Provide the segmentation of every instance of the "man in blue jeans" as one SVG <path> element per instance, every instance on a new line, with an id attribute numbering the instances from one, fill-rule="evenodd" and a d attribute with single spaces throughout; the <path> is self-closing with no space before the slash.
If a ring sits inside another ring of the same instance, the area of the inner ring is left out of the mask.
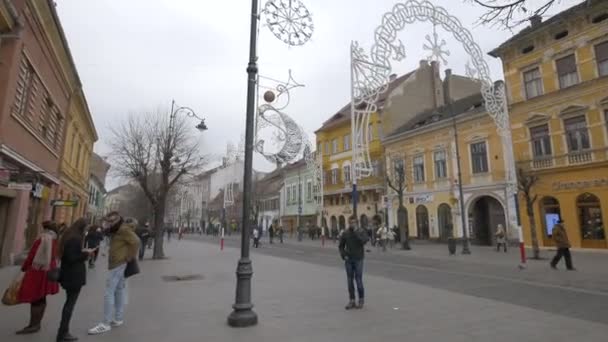
<path id="1" fill-rule="evenodd" d="M 110 237 L 110 243 L 108 257 L 109 261 L 104 298 L 104 320 L 88 331 L 90 335 L 102 334 L 108 332 L 114 327 L 118 327 L 124 325 L 124 312 L 127 293 L 125 273 L 128 262 L 134 260 L 137 256 L 140 245 L 140 241 L 138 237 L 135 233 L 135 229 L 137 222 L 133 219 L 124 221 L 118 212 L 110 212 L 104 219 L 104 228 Z"/>
<path id="2" fill-rule="evenodd" d="M 349 217 L 349 227 L 340 237 L 339 249 L 341 257 L 345 262 L 345 267 L 347 275 L 349 296 L 349 302 L 345 308 L 347 310 L 363 308 L 364 302 L 364 290 L 362 276 L 363 270 L 364 246 L 369 239 L 368 235 L 363 229 L 357 228 L 357 221 L 355 217 Z M 356 284 L 359 300 L 357 305 L 355 299 L 355 282 Z"/>

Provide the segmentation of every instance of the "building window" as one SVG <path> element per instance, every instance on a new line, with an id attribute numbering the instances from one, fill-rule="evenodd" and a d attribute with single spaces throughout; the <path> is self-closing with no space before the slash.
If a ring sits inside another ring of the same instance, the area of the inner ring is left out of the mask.
<path id="1" fill-rule="evenodd" d="M 580 195 L 577 199 L 577 207 L 582 237 L 583 240 L 605 240 L 605 235 L 601 207 L 599 199 L 595 195 L 588 193 Z"/>
<path id="2" fill-rule="evenodd" d="M 347 151 L 351 149 L 351 138 L 350 134 L 343 136 L 343 141 L 344 151 Z"/>
<path id="3" fill-rule="evenodd" d="M 578 84 L 579 81 L 577 72 L 576 59 L 574 54 L 569 55 L 569 56 L 556 60 L 556 67 L 559 79 L 560 88 L 562 89 Z"/>
<path id="4" fill-rule="evenodd" d="M 548 123 L 543 125 L 530 128 L 530 132 L 533 155 L 535 159 L 550 156 L 552 155 L 551 142 Z"/>
<path id="5" fill-rule="evenodd" d="M 488 172 L 488 168 L 487 151 L 486 142 L 480 142 L 478 143 L 470 144 L 473 173 L 484 173 Z"/>
<path id="6" fill-rule="evenodd" d="M 16 90 L 14 107 L 13 112 L 15 114 L 29 119 L 33 122 L 33 115 L 32 111 L 34 107 L 33 102 L 35 101 L 37 86 L 36 87 L 37 76 L 34 71 L 33 67 L 27 59 L 24 54 L 22 54 Z"/>
<path id="7" fill-rule="evenodd" d="M 338 169 L 332 169 L 331 172 L 331 184 L 335 184 L 334 185 L 338 183 Z"/>
<path id="8" fill-rule="evenodd" d="M 416 183 L 420 183 L 425 181 L 424 164 L 424 155 L 420 155 L 413 158 L 413 164 L 414 180 Z"/>
<path id="9" fill-rule="evenodd" d="M 551 237 L 552 235 L 553 228 L 558 221 L 561 217 L 561 213 L 560 206 L 558 200 L 552 197 L 544 197 L 541 202 L 541 207 L 543 215 L 542 221 L 544 225 L 545 231 L 546 236 Z"/>
<path id="10" fill-rule="evenodd" d="M 608 41 L 602 43 L 595 46 L 596 59 L 598 66 L 599 76 L 607 76 L 608 74 Z"/>
<path id="11" fill-rule="evenodd" d="M 435 175 L 436 179 L 442 179 L 447 178 L 447 169 L 446 154 L 445 150 L 440 150 L 442 151 L 436 151 L 435 150 L 434 155 Z"/>
<path id="12" fill-rule="evenodd" d="M 330 154 L 329 143 L 330 142 L 325 142 L 325 155 L 329 155 Z"/>
<path id="13" fill-rule="evenodd" d="M 347 183 L 351 181 L 351 166 L 349 165 L 345 165 L 343 168 L 344 177 L 344 181 L 347 182 Z"/>
<path id="14" fill-rule="evenodd" d="M 313 186 L 312 181 L 308 181 L 307 184 L 307 193 L 306 197 L 308 201 L 312 201 L 313 195 Z"/>
<path id="15" fill-rule="evenodd" d="M 286 192 L 286 205 L 289 205 L 291 200 L 291 187 L 287 187 Z"/>
<path id="16" fill-rule="evenodd" d="M 534 68 L 534 69 L 524 72 L 523 77 L 524 75 L 524 82 L 525 86 L 526 98 L 529 99 L 542 95 L 543 91 L 542 83 L 542 79 L 539 67 Z"/>
<path id="17" fill-rule="evenodd" d="M 338 141 L 337 139 L 333 139 L 332 142 L 332 153 L 334 154 L 338 153 Z"/>
<path id="18" fill-rule="evenodd" d="M 590 148 L 590 141 L 585 116 L 581 115 L 564 121 L 565 128 L 567 141 L 569 152 L 580 152 Z"/>

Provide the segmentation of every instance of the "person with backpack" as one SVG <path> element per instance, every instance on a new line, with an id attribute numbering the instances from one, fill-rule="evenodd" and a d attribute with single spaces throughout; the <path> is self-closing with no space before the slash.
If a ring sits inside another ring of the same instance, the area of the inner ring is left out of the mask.
<path id="1" fill-rule="evenodd" d="M 366 231 L 357 227 L 357 221 L 355 217 L 349 217 L 349 228 L 344 230 L 340 237 L 339 250 L 341 258 L 344 260 L 348 284 L 349 302 L 345 308 L 346 310 L 357 309 L 362 309 L 364 304 L 364 289 L 362 276 L 363 274 L 363 262 L 365 253 L 364 246 L 369 240 L 369 238 Z M 355 282 L 358 296 L 358 304 L 356 303 L 355 290 Z"/>

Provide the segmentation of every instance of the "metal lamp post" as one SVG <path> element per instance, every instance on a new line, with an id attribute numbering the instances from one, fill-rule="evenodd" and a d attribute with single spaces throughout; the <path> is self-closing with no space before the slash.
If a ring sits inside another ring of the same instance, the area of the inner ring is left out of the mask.
<path id="1" fill-rule="evenodd" d="M 239 260 L 236 273 L 237 277 L 235 300 L 232 311 L 227 320 L 229 325 L 233 327 L 245 327 L 257 324 L 258 320 L 258 316 L 253 310 L 253 305 L 251 302 L 251 280 L 253 273 L 251 261 L 249 257 L 250 222 L 250 215 L 252 184 L 252 169 L 254 130 L 256 86 L 258 69 L 256 61 L 257 57 L 258 4 L 258 0 L 252 0 L 251 19 L 249 61 L 247 69 L 248 78 L 247 85 L 246 127 L 245 138 L 244 174 L 243 183 L 243 196 L 241 242 L 241 256 Z"/>
<path id="2" fill-rule="evenodd" d="M 445 95 L 447 102 L 448 112 L 452 119 L 452 124 L 454 133 L 455 155 L 456 159 L 459 199 L 458 199 L 460 210 L 461 222 L 463 233 L 463 237 L 462 254 L 466 255 L 471 254 L 470 243 L 468 236 L 468 230 L 466 224 L 466 220 L 464 204 L 464 199 L 462 181 L 461 163 L 460 156 L 457 125 L 456 115 L 453 109 L 453 103 L 450 92 L 450 87 L 451 73 L 448 73 L 447 80 L 448 84 L 445 88 Z"/>
<path id="3" fill-rule="evenodd" d="M 208 128 L 205 123 L 204 119 L 199 117 L 194 111 L 194 110 L 189 107 L 182 106 L 175 108 L 175 100 L 172 100 L 172 104 L 170 118 L 170 124 L 171 129 L 173 127 L 174 121 L 178 113 L 184 113 L 186 116 L 200 120 L 200 123 L 195 126 L 199 131 L 203 131 L 208 130 Z"/>

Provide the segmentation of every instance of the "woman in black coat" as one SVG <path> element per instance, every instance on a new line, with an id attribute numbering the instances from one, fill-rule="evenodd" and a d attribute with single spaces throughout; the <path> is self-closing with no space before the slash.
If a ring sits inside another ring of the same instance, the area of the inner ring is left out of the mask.
<path id="1" fill-rule="evenodd" d="M 85 234 L 87 224 L 86 219 L 82 218 L 74 222 L 61 237 L 59 245 L 59 253 L 61 260 L 60 273 L 60 277 L 59 281 L 62 287 L 66 292 L 66 301 L 63 308 L 61 321 L 57 336 L 57 341 L 75 341 L 78 339 L 69 333 L 69 325 L 75 305 L 77 301 L 81 288 L 86 284 L 86 268 L 85 263 L 94 251 L 94 249 L 83 249 Z"/>

